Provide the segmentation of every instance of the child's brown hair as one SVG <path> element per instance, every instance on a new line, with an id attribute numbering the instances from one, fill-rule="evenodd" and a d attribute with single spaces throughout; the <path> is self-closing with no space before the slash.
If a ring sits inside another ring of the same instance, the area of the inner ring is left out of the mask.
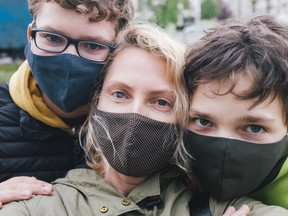
<path id="1" fill-rule="evenodd" d="M 48 2 L 54 2 L 58 4 L 62 7 L 68 9 L 74 10 L 82 14 L 88 15 L 89 21 L 93 22 L 98 22 L 105 19 L 115 23 L 115 29 L 117 33 L 125 27 L 128 22 L 132 20 L 134 13 L 134 9 L 131 0 L 28 0 L 29 8 L 34 20 L 35 20 L 40 8 L 43 3 Z"/>
<path id="2" fill-rule="evenodd" d="M 231 83 L 230 88 L 226 93 L 232 93 L 239 76 L 243 75 L 247 75 L 252 78 L 253 82 L 252 87 L 244 94 L 236 96 L 242 99 L 257 99 L 253 107 L 264 101 L 271 94 L 275 97 L 279 97 L 283 104 L 283 110 L 285 113 L 285 119 L 287 124 L 288 104 L 288 27 L 269 16 L 264 15 L 251 18 L 246 22 L 231 20 L 224 21 L 218 26 L 208 31 L 204 37 L 199 41 L 191 45 L 186 52 L 185 73 L 185 77 L 189 90 L 189 95 L 192 96 L 199 84 L 217 81 L 220 84 L 227 80 Z"/>

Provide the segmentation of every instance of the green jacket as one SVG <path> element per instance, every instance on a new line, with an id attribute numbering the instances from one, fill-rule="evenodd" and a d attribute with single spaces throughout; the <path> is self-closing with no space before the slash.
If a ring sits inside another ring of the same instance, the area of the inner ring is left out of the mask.
<path id="1" fill-rule="evenodd" d="M 183 178 L 180 177 L 180 172 L 173 168 L 165 171 L 160 174 L 155 174 L 143 182 L 133 190 L 130 193 L 127 197 L 121 195 L 93 170 L 89 169 L 76 169 L 69 171 L 66 177 L 55 181 L 53 187 L 54 191 L 52 196 L 35 196 L 30 200 L 18 202 L 14 202 L 10 204 L 4 205 L 0 212 L 1 216 L 75 216 L 112 216 L 121 215 L 125 216 L 146 215 L 160 215 L 164 216 L 173 215 L 185 216 L 189 215 L 189 209 L 188 202 L 191 198 L 192 193 L 187 190 L 183 183 Z M 159 205 L 153 208 L 154 202 Z"/>
<path id="2" fill-rule="evenodd" d="M 287 209 L 288 209 L 288 160 L 287 158 L 281 169 L 277 177 L 269 184 L 262 189 L 253 194 L 252 197 L 257 200 L 259 200 L 264 203 L 270 205 L 276 205 L 281 206 Z"/>
<path id="3" fill-rule="evenodd" d="M 192 193 L 187 189 L 183 183 L 183 177 L 178 170 L 174 169 L 168 169 L 158 174 L 153 175 L 131 191 L 129 195 L 125 197 L 116 192 L 113 187 L 107 184 L 104 179 L 91 169 L 79 169 L 71 170 L 65 178 L 59 179 L 54 182 L 54 191 L 52 196 L 34 196 L 31 200 L 16 202 L 4 205 L 0 212 L 0 216 L 95 216 L 115 216 L 119 215 L 124 216 L 138 216 L 142 215 L 157 216 L 190 216 L 188 203 L 191 199 Z M 288 211 L 281 208 L 266 206 L 249 198 L 244 198 L 233 201 L 235 206 L 238 207 L 245 203 L 249 204 L 252 208 L 252 212 L 251 216 L 262 215 L 280 216 L 288 215 Z M 222 215 L 229 203 L 218 203 L 214 200 L 210 199 L 210 208 L 213 216 Z M 156 203 L 154 208 L 152 203 Z"/>

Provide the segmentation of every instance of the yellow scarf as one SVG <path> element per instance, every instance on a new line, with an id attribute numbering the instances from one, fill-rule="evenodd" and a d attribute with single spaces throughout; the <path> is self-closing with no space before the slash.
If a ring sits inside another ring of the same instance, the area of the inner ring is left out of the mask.
<path id="1" fill-rule="evenodd" d="M 70 129 L 70 127 L 53 112 L 47 107 L 43 100 L 42 95 L 30 70 L 27 59 L 12 76 L 9 82 L 9 88 L 10 94 L 14 102 L 22 109 L 27 112 L 33 117 L 38 120 L 50 126 L 63 129 Z"/>

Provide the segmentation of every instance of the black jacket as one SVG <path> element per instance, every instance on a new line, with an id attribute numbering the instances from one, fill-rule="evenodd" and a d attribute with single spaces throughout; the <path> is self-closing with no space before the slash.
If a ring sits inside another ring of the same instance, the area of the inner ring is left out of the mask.
<path id="1" fill-rule="evenodd" d="M 67 171 L 84 162 L 83 151 L 79 145 L 78 134 L 70 134 L 59 129 L 51 127 L 33 118 L 29 114 L 18 107 L 13 101 L 9 93 L 8 86 L 7 84 L 1 84 L 0 87 L 0 182 L 14 176 L 33 176 L 39 179 L 50 182 L 59 177 L 63 177 Z"/>

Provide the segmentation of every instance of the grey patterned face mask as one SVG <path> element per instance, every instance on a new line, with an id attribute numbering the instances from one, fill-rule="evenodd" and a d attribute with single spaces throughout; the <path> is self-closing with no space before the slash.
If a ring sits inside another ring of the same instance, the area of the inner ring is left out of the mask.
<path id="1" fill-rule="evenodd" d="M 169 165 L 171 159 L 176 147 L 177 133 L 177 129 L 176 125 L 157 121 L 135 113 L 110 113 L 97 110 L 96 115 L 101 118 L 101 120 L 107 128 L 108 134 L 107 133 L 100 124 L 96 125 L 98 142 L 104 156 L 110 165 L 117 171 L 127 176 L 138 177 L 148 176 L 157 172 Z"/>

